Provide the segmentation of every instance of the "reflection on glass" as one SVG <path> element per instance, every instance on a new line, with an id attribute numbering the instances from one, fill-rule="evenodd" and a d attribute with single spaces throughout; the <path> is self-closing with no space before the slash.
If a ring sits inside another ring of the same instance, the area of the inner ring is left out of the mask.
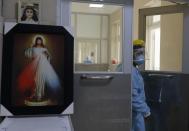
<path id="1" fill-rule="evenodd" d="M 182 67 L 182 46 L 183 40 L 182 36 L 183 32 L 183 14 L 181 13 L 177 13 L 175 14 L 157 15 L 151 16 L 147 16 L 146 21 L 146 36 L 145 57 L 146 58 L 145 65 L 145 69 L 148 70 L 170 71 L 175 71 L 180 72 Z"/>
<path id="2" fill-rule="evenodd" d="M 104 7 L 97 10 L 94 8 L 90 8 L 88 3 L 82 3 L 72 2 L 72 13 L 71 22 L 73 29 L 74 27 L 75 39 L 75 70 L 78 71 L 109 71 L 113 72 L 122 71 L 122 63 L 122 29 L 122 7 L 120 6 L 104 5 Z"/>
<path id="3" fill-rule="evenodd" d="M 97 46 L 101 43 L 97 40 L 79 40 L 77 41 L 78 47 L 78 57 L 75 58 L 78 58 L 76 62 L 79 63 L 91 64 L 98 63 L 97 55 L 98 53 L 98 47 L 100 46 Z"/>

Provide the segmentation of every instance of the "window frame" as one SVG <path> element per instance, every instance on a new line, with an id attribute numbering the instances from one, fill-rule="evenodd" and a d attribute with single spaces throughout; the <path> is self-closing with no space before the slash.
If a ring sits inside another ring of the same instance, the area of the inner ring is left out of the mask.
<path id="1" fill-rule="evenodd" d="M 131 74 L 132 64 L 132 44 L 133 27 L 132 29 L 133 21 L 133 0 L 128 0 L 126 1 L 124 0 L 124 3 L 120 3 L 116 1 L 114 1 L 111 3 L 105 1 L 97 2 L 99 1 L 93 2 L 95 1 L 86 0 L 85 2 L 97 3 L 110 4 L 117 5 L 121 5 L 123 8 L 123 29 L 123 38 L 122 36 L 123 41 L 122 56 L 125 56 L 121 59 L 123 59 L 123 68 L 122 72 L 75 72 L 74 70 L 74 73 L 82 73 L 99 74 Z M 75 0 L 70 1 L 64 0 L 58 0 L 57 3 L 57 25 L 59 25 L 69 28 L 73 35 L 73 30 L 71 27 L 71 2 L 83 2 L 81 1 Z"/>
<path id="2" fill-rule="evenodd" d="M 122 6 L 122 22 L 121 20 L 122 28 L 121 30 L 122 34 L 122 38 L 121 36 L 122 44 L 121 54 L 122 66 L 122 70 L 120 72 L 116 71 L 78 71 L 74 70 L 75 73 L 96 73 L 101 74 L 105 73 L 115 74 L 129 74 L 131 73 L 132 61 L 132 44 L 129 43 L 132 43 L 132 26 L 131 26 L 133 22 L 132 21 L 133 13 L 132 11 L 133 5 L 119 5 Z M 132 18 L 126 21 L 128 22 L 124 22 L 127 20 L 124 18 Z M 71 14 L 73 13 L 70 10 Z M 107 4 L 109 3 L 105 3 L 103 4 Z M 76 64 L 78 63 L 73 63 Z M 117 5 L 116 3 L 115 5 Z M 102 39 L 103 41 L 103 38 Z"/>
<path id="3" fill-rule="evenodd" d="M 145 41 L 146 41 L 146 17 L 149 16 L 158 15 L 173 14 L 178 13 L 182 13 L 184 14 L 186 9 L 189 7 L 186 5 L 168 5 L 170 6 L 155 7 L 149 8 L 139 9 L 139 30 L 138 35 L 140 40 L 141 39 Z M 143 70 L 145 71 L 145 65 L 140 69 Z M 159 71 L 156 70 L 157 72 L 161 72 L 161 70 Z M 168 71 L 171 72 L 173 71 Z"/>

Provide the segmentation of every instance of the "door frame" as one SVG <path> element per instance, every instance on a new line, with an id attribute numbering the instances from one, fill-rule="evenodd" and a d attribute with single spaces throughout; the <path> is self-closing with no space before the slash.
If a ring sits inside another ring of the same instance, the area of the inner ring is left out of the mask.
<path id="1" fill-rule="evenodd" d="M 181 72 L 189 74 L 189 70 L 188 51 L 189 45 L 188 40 L 189 42 L 189 37 L 187 36 L 189 31 L 188 25 L 189 19 L 189 6 L 185 4 L 183 5 L 173 5 L 158 7 L 147 8 L 141 9 L 139 11 L 139 31 L 138 33 L 139 39 L 144 39 L 142 40 L 146 41 L 146 18 L 147 16 L 158 15 L 167 14 L 182 13 L 184 14 L 183 27 L 183 41 L 182 58 L 182 68 Z M 140 69 L 144 70 L 144 66 Z"/>
<path id="2" fill-rule="evenodd" d="M 139 34 L 139 39 L 143 39 L 145 42 L 146 38 L 146 17 L 149 16 L 156 15 L 169 14 L 180 13 L 184 13 L 185 9 L 189 7 L 186 5 L 168 5 L 170 6 L 155 7 L 149 8 L 139 9 L 139 30 L 138 34 L 139 32 L 138 36 Z"/>
<path id="3" fill-rule="evenodd" d="M 124 122 L 128 123 L 127 127 L 130 129 L 132 125 L 131 100 L 131 79 L 132 59 L 132 33 L 133 27 L 132 29 L 133 21 L 133 0 L 124 0 L 125 2 L 127 1 L 131 1 L 130 4 L 122 4 L 123 8 L 123 38 L 122 36 L 123 42 L 122 53 L 123 59 L 122 57 L 123 63 L 123 71 L 121 72 L 74 72 L 74 85 L 75 89 L 74 98 L 76 99 L 75 104 L 76 115 L 75 116 L 75 120 L 79 119 L 82 117 L 77 117 L 76 113 L 80 114 L 82 104 L 80 104 L 81 101 L 82 103 L 84 99 L 81 100 L 77 99 L 82 97 L 80 96 L 86 97 L 88 93 L 87 90 L 89 89 L 93 89 L 102 90 L 100 89 L 104 86 L 98 86 L 98 84 L 96 85 L 97 87 L 94 86 L 95 84 L 89 84 L 92 81 L 93 83 L 96 81 L 97 84 L 99 80 L 101 84 L 108 81 L 108 84 L 117 83 L 112 85 L 112 87 L 106 89 L 111 91 L 113 87 L 114 88 L 118 91 L 118 90 L 117 86 L 121 88 L 121 92 L 124 92 L 124 97 L 126 101 L 127 102 L 123 102 L 126 103 L 127 109 L 123 108 L 120 109 L 126 111 L 127 115 L 127 119 L 124 119 Z M 71 27 L 71 4 L 72 0 L 57 0 L 57 16 L 58 14 L 57 21 L 57 25 L 66 26 Z M 90 78 L 91 79 L 95 78 L 96 80 L 94 81 L 89 79 L 88 84 L 84 83 L 88 86 L 82 87 L 82 81 L 83 75 Z M 82 0 L 73 0 L 73 2 L 82 2 Z M 93 1 L 87 0 L 85 2 L 91 2 Z M 80 120 L 78 125 L 82 125 Z M 106 1 L 101 3 L 104 3 L 111 4 L 106 2 Z M 121 5 L 116 3 L 115 3 L 115 5 Z M 111 79 L 111 82 L 110 81 L 106 79 Z M 94 3 L 98 3 L 100 2 L 92 2 Z M 104 80 L 101 78 L 105 78 L 105 82 Z M 74 117 L 72 120 L 74 121 Z"/>

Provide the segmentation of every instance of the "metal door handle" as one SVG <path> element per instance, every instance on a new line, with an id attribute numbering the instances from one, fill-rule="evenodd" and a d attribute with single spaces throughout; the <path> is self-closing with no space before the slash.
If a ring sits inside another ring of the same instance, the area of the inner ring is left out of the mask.
<path id="1" fill-rule="evenodd" d="M 107 75 L 82 75 L 80 78 L 80 79 L 85 80 L 109 80 L 113 79 L 113 76 Z"/>
<path id="2" fill-rule="evenodd" d="M 148 76 L 155 76 L 166 77 L 171 78 L 169 77 L 174 77 L 174 75 L 164 74 L 148 74 Z"/>

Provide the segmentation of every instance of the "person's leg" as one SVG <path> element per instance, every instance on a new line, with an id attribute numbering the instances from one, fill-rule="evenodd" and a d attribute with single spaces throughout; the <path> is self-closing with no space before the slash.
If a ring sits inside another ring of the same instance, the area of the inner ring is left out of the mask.
<path id="1" fill-rule="evenodd" d="M 132 115 L 132 131 L 145 131 L 145 127 L 144 118 L 142 114 L 141 113 L 137 113 L 135 111 Z"/>

